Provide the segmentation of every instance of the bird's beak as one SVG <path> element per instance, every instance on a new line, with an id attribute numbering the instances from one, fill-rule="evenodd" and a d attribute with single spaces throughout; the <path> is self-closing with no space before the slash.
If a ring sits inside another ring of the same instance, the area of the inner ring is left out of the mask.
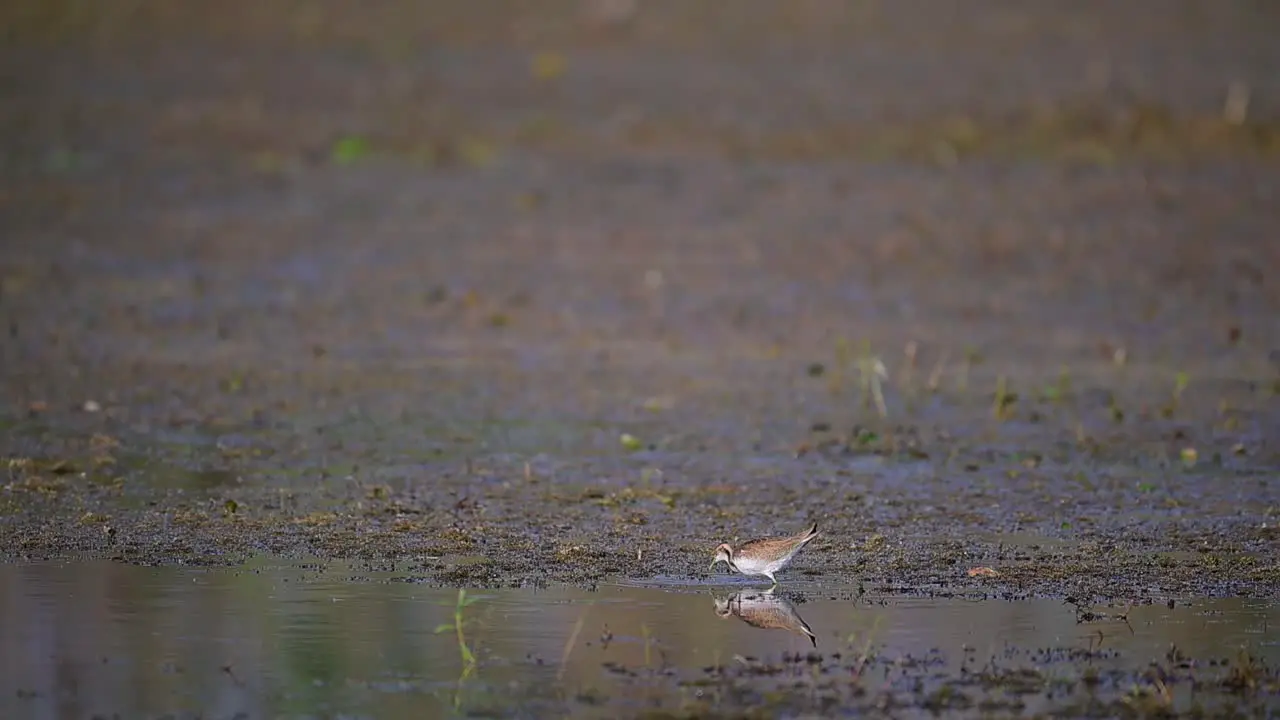
<path id="1" fill-rule="evenodd" d="M 710 571 L 714 569 L 719 560 L 714 558 L 708 569 Z"/>

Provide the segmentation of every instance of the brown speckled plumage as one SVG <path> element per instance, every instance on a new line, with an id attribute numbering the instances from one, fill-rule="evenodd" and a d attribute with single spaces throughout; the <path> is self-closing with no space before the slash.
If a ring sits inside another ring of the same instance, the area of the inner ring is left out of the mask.
<path id="1" fill-rule="evenodd" d="M 754 627 L 762 629 L 780 629 L 805 635 L 816 649 L 817 642 L 816 636 L 791 603 L 783 597 L 774 595 L 771 590 L 764 592 L 737 593 L 727 598 L 715 600 L 717 615 L 723 618 L 734 616 Z"/>
<path id="2" fill-rule="evenodd" d="M 787 565 L 797 552 L 818 535 L 817 522 L 804 531 L 791 536 L 750 540 L 735 548 L 726 543 L 717 547 L 712 566 L 724 560 L 731 569 L 746 575 L 762 575 L 768 577 L 773 583 L 777 583 L 774 574 Z"/>

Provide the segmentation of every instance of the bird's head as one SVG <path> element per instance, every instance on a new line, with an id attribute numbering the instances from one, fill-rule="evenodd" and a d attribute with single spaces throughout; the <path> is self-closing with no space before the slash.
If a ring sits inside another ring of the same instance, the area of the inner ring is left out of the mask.
<path id="1" fill-rule="evenodd" d="M 724 562 L 732 567 L 733 563 L 733 549 L 728 543 L 722 543 L 716 548 L 713 560 L 709 569 L 713 569 L 717 563 Z"/>

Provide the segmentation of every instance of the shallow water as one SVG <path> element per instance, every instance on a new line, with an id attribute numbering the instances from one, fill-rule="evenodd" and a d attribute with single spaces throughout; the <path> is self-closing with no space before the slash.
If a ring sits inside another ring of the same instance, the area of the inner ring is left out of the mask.
<path id="1" fill-rule="evenodd" d="M 828 714 L 891 707 L 909 715 L 935 708 L 988 713 L 1080 710 L 1089 703 L 1162 701 L 1178 709 L 1227 703 L 1262 713 L 1280 711 L 1273 670 L 1280 662 L 1280 603 L 1234 599 L 1165 601 L 1126 608 L 1080 608 L 1052 600 L 1020 601 L 889 597 L 804 582 L 785 583 L 772 594 L 735 576 L 719 576 L 716 587 L 675 580 L 637 585 L 602 585 L 591 591 L 569 587 L 475 591 L 466 595 L 463 640 L 478 660 L 468 670 L 452 623 L 459 591 L 418 585 L 410 572 L 334 564 L 255 563 L 238 569 L 156 568 L 99 562 L 0 565 L 0 717 L 342 717 L 419 718 L 453 713 L 489 716 L 564 713 L 616 716 L 652 709 L 712 712 L 766 706 L 784 715 L 824 708 Z M 1254 688 L 1232 689 L 1231 677 L 1257 679 Z"/>

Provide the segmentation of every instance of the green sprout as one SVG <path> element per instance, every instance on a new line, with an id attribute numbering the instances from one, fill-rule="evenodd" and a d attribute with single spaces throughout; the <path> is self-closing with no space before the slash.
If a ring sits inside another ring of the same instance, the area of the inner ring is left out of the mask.
<path id="1" fill-rule="evenodd" d="M 1180 405 L 1182 397 L 1189 383 L 1190 379 L 1188 372 L 1180 371 L 1176 374 L 1172 395 L 1169 403 L 1161 408 L 1161 415 L 1166 418 L 1171 418 L 1177 411 Z"/>
<path id="2" fill-rule="evenodd" d="M 1070 372 L 1067 366 L 1063 365 L 1060 370 L 1058 377 L 1055 383 L 1046 387 L 1043 395 L 1045 400 L 1052 402 L 1059 402 L 1064 400 L 1071 394 L 1071 379 Z"/>
<path id="3" fill-rule="evenodd" d="M 459 589 L 454 609 L 454 618 L 452 623 L 447 623 L 437 626 L 434 632 L 438 634 L 451 631 L 456 633 L 456 637 L 464 669 L 463 674 L 464 679 L 469 675 L 476 665 L 476 657 L 467 643 L 464 632 L 465 623 L 464 612 L 465 608 L 479 601 L 476 597 L 467 597 L 466 589 Z"/>
<path id="4" fill-rule="evenodd" d="M 1189 374 L 1184 371 L 1181 371 L 1176 374 L 1173 396 L 1175 402 L 1180 401 L 1183 394 L 1189 383 Z"/>
<path id="5" fill-rule="evenodd" d="M 369 140 L 362 136 L 350 135 L 342 138 L 335 142 L 331 149 L 331 158 L 334 163 L 340 165 L 348 165 L 356 162 L 366 157 L 370 153 Z"/>
<path id="6" fill-rule="evenodd" d="M 980 356 L 975 348 L 969 347 L 964 350 L 963 360 L 957 382 L 957 388 L 960 393 L 967 393 L 969 385 L 969 379 L 972 367 L 980 361 Z"/>
<path id="7" fill-rule="evenodd" d="M 993 414 L 997 420 L 1005 420 L 1009 415 L 1012 407 L 1018 398 L 1017 394 L 1009 390 L 1007 385 L 1007 381 L 1004 375 L 999 375 L 997 379 L 997 385 L 994 397 Z"/>

